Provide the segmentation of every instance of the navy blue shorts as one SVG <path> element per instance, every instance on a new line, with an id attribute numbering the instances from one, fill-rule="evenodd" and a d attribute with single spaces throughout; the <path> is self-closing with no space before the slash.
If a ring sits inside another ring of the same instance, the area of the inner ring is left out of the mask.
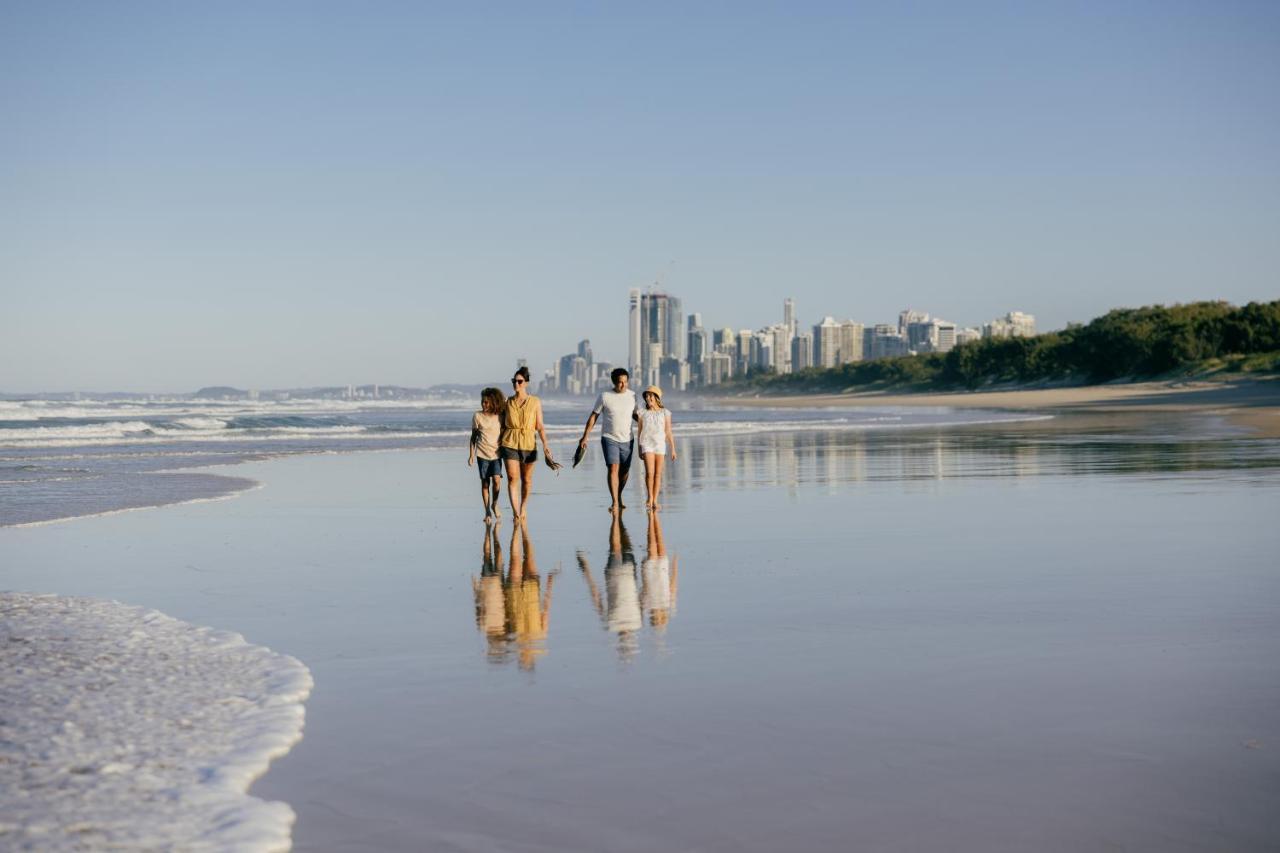
<path id="1" fill-rule="evenodd" d="M 602 447 L 606 464 L 611 465 L 616 464 L 620 466 L 620 473 L 628 471 L 631 463 L 633 452 L 633 441 L 619 442 L 606 437 L 601 437 Z"/>
<path id="2" fill-rule="evenodd" d="M 477 464 L 480 480 L 484 482 L 493 477 L 500 477 L 502 473 L 502 463 L 500 459 L 485 459 L 477 458 Z"/>

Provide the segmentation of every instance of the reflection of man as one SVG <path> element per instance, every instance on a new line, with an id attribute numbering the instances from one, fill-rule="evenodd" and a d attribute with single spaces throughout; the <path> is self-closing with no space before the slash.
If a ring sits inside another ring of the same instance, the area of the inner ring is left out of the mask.
<path id="1" fill-rule="evenodd" d="M 579 552 L 577 556 L 580 568 L 587 583 L 594 604 L 607 630 L 618 635 L 618 653 L 624 660 L 632 657 L 637 649 L 637 633 L 643 624 L 636 578 L 636 566 L 631 543 L 619 514 L 615 513 L 611 522 L 608 559 L 605 570 L 605 595 L 603 600 L 592 576 L 585 554 Z"/>
<path id="2" fill-rule="evenodd" d="M 603 414 L 602 431 L 602 448 L 606 465 L 607 483 L 611 499 L 610 512 L 616 513 L 625 508 L 621 499 L 629 474 L 633 450 L 632 431 L 637 409 L 635 393 L 628 388 L 629 376 L 628 371 L 622 368 L 615 368 L 610 375 L 614 390 L 603 392 L 598 396 L 579 443 L 580 449 L 584 449 L 590 433 L 599 417 Z"/>

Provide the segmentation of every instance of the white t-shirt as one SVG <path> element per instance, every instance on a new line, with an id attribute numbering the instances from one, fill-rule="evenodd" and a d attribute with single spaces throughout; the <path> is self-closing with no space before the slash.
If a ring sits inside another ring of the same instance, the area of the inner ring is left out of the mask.
<path id="1" fill-rule="evenodd" d="M 628 389 L 622 392 L 608 391 L 600 393 L 593 408 L 593 414 L 600 415 L 603 410 L 602 427 L 602 436 L 621 443 L 629 443 L 632 438 L 632 416 L 637 407 L 635 392 Z"/>

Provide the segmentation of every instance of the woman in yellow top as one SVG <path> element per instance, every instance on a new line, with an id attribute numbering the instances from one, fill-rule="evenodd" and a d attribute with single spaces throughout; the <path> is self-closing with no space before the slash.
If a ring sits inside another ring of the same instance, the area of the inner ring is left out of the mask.
<path id="1" fill-rule="evenodd" d="M 499 445 L 499 456 L 503 461 L 508 480 L 508 490 L 513 516 L 516 521 L 524 521 L 527 502 L 531 491 L 532 474 L 537 458 L 535 435 L 541 439 L 543 449 L 550 465 L 551 461 L 539 398 L 528 393 L 530 375 L 527 367 L 520 366 L 512 378 L 514 393 L 504 404 Z"/>

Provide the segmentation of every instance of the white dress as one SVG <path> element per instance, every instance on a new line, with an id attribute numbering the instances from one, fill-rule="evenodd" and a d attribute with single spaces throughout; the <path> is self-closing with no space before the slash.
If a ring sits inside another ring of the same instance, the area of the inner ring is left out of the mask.
<path id="1" fill-rule="evenodd" d="M 639 444 L 639 449 L 642 454 L 653 453 L 664 456 L 666 452 L 666 444 L 665 435 L 666 425 L 670 417 L 670 411 L 665 409 L 643 409 L 639 411 L 642 428 Z"/>

